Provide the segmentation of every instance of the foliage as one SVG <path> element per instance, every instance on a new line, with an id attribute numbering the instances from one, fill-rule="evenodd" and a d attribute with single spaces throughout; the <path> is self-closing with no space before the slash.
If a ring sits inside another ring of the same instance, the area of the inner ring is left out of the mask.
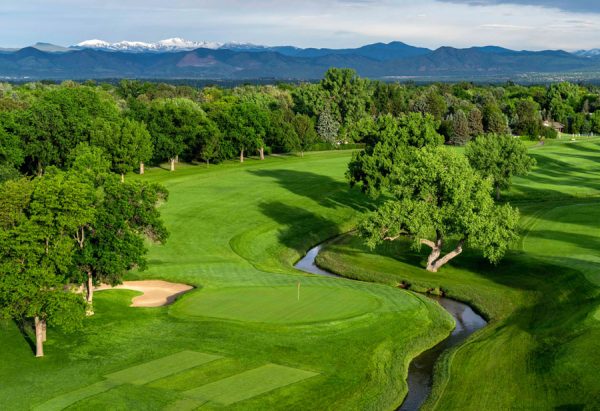
<path id="1" fill-rule="evenodd" d="M 337 142 L 338 135 L 340 127 L 340 123 L 334 118 L 329 108 L 327 106 L 319 115 L 317 126 L 317 132 L 323 141 L 333 144 Z"/>
<path id="2" fill-rule="evenodd" d="M 495 263 L 501 259 L 512 240 L 516 238 L 515 232 L 518 221 L 518 212 L 507 205 L 501 206 L 495 205 L 491 196 L 491 183 L 472 171 L 465 157 L 441 147 L 426 147 L 419 149 L 407 147 L 403 149 L 405 157 L 392 163 L 386 186 L 393 198 L 387 201 L 375 211 L 369 214 L 360 227 L 361 235 L 365 237 L 369 245 L 373 247 L 385 240 L 394 240 L 404 236 L 412 237 L 414 248 L 426 244 L 432 247 L 432 254 L 438 251 L 436 258 L 428 262 L 428 269 L 435 271 L 446 262 L 439 254 L 446 239 L 455 238 L 459 241 L 456 252 L 461 253 L 463 245 L 481 249 L 485 257 Z"/>
<path id="3" fill-rule="evenodd" d="M 525 175 L 535 166 L 536 162 L 528 153 L 525 144 L 520 140 L 509 135 L 503 135 L 488 134 L 479 137 L 467 145 L 465 153 L 472 167 L 483 175 L 490 178 L 499 198 L 501 190 L 509 188 L 513 176 Z"/>
<path id="4" fill-rule="evenodd" d="M 398 118 L 388 115 L 380 117 L 376 120 L 363 121 L 361 128 L 357 131 L 358 141 L 363 141 L 366 145 L 364 151 L 354 153 L 347 172 L 347 176 L 352 186 L 360 184 L 363 191 L 375 197 L 389 186 L 394 164 L 404 161 L 407 153 L 406 147 L 420 148 L 427 146 L 437 146 L 443 144 L 443 137 L 436 132 L 437 122 L 429 115 L 424 115 L 413 113 Z"/>

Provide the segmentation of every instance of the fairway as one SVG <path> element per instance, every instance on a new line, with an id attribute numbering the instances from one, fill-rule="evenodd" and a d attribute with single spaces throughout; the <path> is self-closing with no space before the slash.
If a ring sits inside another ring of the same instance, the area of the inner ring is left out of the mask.
<path id="1" fill-rule="evenodd" d="M 377 309 L 381 305 L 377 299 L 367 294 L 344 288 L 325 287 L 314 285 L 301 286 L 299 294 L 296 283 L 285 287 L 263 287 L 229 288 L 213 291 L 201 291 L 183 300 L 171 310 L 172 314 L 181 317 L 210 317 L 243 321 L 285 324 L 307 323 L 345 319 L 371 312 Z"/>

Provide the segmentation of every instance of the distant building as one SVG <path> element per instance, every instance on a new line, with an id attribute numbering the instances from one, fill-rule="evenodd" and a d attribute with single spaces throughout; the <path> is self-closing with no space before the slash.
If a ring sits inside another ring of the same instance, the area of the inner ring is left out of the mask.
<path id="1" fill-rule="evenodd" d="M 558 133 L 562 133 L 565 126 L 561 123 L 553 121 L 547 120 L 546 119 L 543 123 L 543 126 L 546 127 L 550 127 L 557 131 Z"/>

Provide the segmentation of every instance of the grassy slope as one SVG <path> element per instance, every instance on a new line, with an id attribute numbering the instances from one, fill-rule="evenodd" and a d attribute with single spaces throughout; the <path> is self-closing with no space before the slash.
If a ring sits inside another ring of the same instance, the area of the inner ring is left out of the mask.
<path id="1" fill-rule="evenodd" d="M 363 296 L 361 316 L 314 324 L 285 324 L 230 321 L 195 316 L 189 317 L 169 314 L 178 306 L 146 309 L 128 307 L 134 291 L 109 291 L 96 294 L 96 315 L 86 321 L 83 332 L 67 335 L 50 328 L 45 359 L 35 359 L 28 345 L 12 323 L 0 325 L 0 409 L 25 409 L 79 389 L 98 394 L 73 404 L 70 409 L 154 409 L 199 405 L 181 393 L 273 363 L 319 375 L 231 405 L 227 409 L 382 409 L 396 405 L 407 390 L 403 378 L 409 358 L 445 336 L 451 327 L 451 321 L 441 309 L 424 298 L 385 286 L 304 275 L 293 269 L 292 264 L 312 245 L 353 226 L 363 198 L 358 192 L 349 192 L 343 176 L 350 153 L 315 153 L 302 158 L 270 158 L 263 162 L 249 160 L 243 165 L 232 163 L 209 168 L 182 165 L 175 174 L 156 168 L 141 178 L 163 182 L 171 192 L 170 200 L 161 210 L 172 235 L 166 246 L 151 246 L 149 270 L 132 274 L 132 278 L 156 278 L 193 284 L 199 288 L 181 299 L 188 306 L 204 292 L 214 293 L 225 288 L 264 287 L 289 287 L 295 297 L 296 280 L 301 279 L 303 290 L 338 288 L 342 297 L 336 302 L 315 298 L 320 315 L 335 302 L 341 318 L 348 317 L 348 310 L 338 305 L 351 305 L 357 293 Z M 215 361 L 142 384 L 106 385 L 105 376 L 185 350 L 221 356 Z M 270 377 L 277 380 L 277 367 L 260 369 L 275 373 Z M 216 403 L 208 403 L 202 409 L 221 407 Z M 248 392 L 260 392 L 260 387 L 248 386 Z M 311 314 L 307 312 L 299 317 L 304 322 Z M 272 303 L 272 311 L 281 308 Z"/>
<path id="2" fill-rule="evenodd" d="M 428 273 L 421 268 L 426 250 L 420 253 L 410 250 L 406 243 L 385 244 L 373 252 L 365 248 L 359 239 L 349 236 L 328 247 L 319 258 L 320 265 L 350 277 L 390 284 L 406 282 L 416 289 L 440 287 L 453 297 L 470 302 L 491 320 L 490 325 L 476 334 L 466 343 L 447 354 L 439 365 L 434 394 L 425 409 L 497 410 L 512 409 L 600 409 L 600 314 L 600 179 L 600 141 L 593 140 L 581 143 L 548 143 L 543 147 L 532 147 L 532 153 L 537 159 L 539 167 L 529 176 L 517 179 L 505 199 L 521 207 L 523 237 L 498 267 L 489 266 L 475 253 L 467 252 L 437 274 Z"/>

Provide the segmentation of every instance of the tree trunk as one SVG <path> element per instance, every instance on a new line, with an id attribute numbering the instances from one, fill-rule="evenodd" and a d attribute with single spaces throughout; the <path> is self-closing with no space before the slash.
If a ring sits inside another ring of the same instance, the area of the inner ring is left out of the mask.
<path id="1" fill-rule="evenodd" d="M 304 157 L 304 151 L 301 151 L 301 157 Z"/>
<path id="2" fill-rule="evenodd" d="M 87 274 L 86 291 L 86 302 L 88 303 L 88 307 L 85 314 L 89 316 L 94 315 L 93 306 L 93 294 L 94 290 L 92 273 L 89 270 Z"/>
<path id="3" fill-rule="evenodd" d="M 42 341 L 45 342 L 46 342 L 47 338 L 47 324 L 46 320 L 41 320 L 42 324 Z"/>
<path id="4" fill-rule="evenodd" d="M 496 199 L 497 201 L 500 200 L 501 194 L 500 186 L 498 185 L 496 185 Z"/>
<path id="5" fill-rule="evenodd" d="M 455 249 L 443 256 L 441 256 L 443 245 L 443 240 L 442 236 L 438 232 L 437 238 L 435 242 L 429 240 L 423 239 L 420 240 L 421 244 L 424 244 L 432 248 L 432 250 L 428 258 L 426 269 L 431 272 L 436 272 L 444 265 L 457 256 L 462 253 L 465 240 L 464 238 L 459 241 Z"/>
<path id="6" fill-rule="evenodd" d="M 125 182 L 125 178 L 123 173 L 121 173 L 121 182 L 124 183 Z"/>
<path id="7" fill-rule="evenodd" d="M 44 335 L 43 329 L 45 321 L 36 316 L 35 319 L 35 323 L 36 345 L 36 357 L 43 357 L 44 355 L 43 349 Z"/>
<path id="8" fill-rule="evenodd" d="M 175 158 L 171 158 L 170 161 L 170 170 L 171 172 L 175 171 Z"/>
<path id="9" fill-rule="evenodd" d="M 240 152 L 240 163 L 243 163 L 244 161 L 244 150 L 243 148 Z"/>
<path id="10" fill-rule="evenodd" d="M 175 157 L 175 162 L 178 163 L 179 163 L 179 157 L 177 154 Z"/>
<path id="11" fill-rule="evenodd" d="M 207 159 L 206 162 L 207 168 L 209 168 L 209 159 Z"/>
<path id="12" fill-rule="evenodd" d="M 264 160 L 265 159 L 264 152 L 264 147 L 261 147 L 259 148 L 260 160 Z"/>
<path id="13" fill-rule="evenodd" d="M 145 168 L 143 167 L 145 167 L 143 162 L 140 162 L 139 173 L 141 175 L 143 175 L 145 172 Z"/>

